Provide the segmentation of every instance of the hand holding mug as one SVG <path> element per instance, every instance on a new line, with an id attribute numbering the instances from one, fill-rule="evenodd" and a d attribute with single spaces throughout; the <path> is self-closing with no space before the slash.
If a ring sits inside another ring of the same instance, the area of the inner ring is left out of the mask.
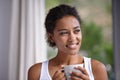
<path id="1" fill-rule="evenodd" d="M 64 67 L 64 69 L 67 80 L 89 80 L 89 77 L 87 72 L 85 68 L 83 68 L 83 64 L 77 64 L 75 65 L 68 65 Z"/>

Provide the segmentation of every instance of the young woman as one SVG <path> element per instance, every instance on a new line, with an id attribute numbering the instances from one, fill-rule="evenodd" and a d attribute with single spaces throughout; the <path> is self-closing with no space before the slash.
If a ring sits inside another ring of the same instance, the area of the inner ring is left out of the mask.
<path id="1" fill-rule="evenodd" d="M 82 41 L 82 37 L 81 26 L 81 20 L 75 8 L 68 5 L 63 4 L 55 7 L 51 9 L 47 15 L 45 22 L 45 26 L 48 40 L 48 42 L 51 47 L 56 47 L 58 50 L 56 57 L 41 63 L 38 63 L 34 65 L 29 69 L 28 74 L 28 80 L 66 80 L 65 74 L 63 68 L 65 65 L 78 64 L 84 64 L 84 68 L 80 67 L 74 68 L 81 71 L 82 73 L 72 71 L 71 73 L 70 71 L 70 79 L 73 80 L 108 80 L 106 69 L 104 65 L 100 62 L 96 60 L 82 56 L 79 53 L 78 55 L 79 51 Z"/>

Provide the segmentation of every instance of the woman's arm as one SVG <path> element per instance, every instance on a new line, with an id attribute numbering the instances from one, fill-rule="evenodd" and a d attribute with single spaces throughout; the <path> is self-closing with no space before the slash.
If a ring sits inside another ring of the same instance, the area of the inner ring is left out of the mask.
<path id="1" fill-rule="evenodd" d="M 40 64 L 36 64 L 31 67 L 30 68 L 28 71 L 28 80 L 39 80 L 40 74 L 41 64 L 39 63 Z"/>
<path id="2" fill-rule="evenodd" d="M 96 60 L 92 60 L 91 62 L 92 66 L 92 69 L 94 77 L 95 80 L 108 80 L 108 77 L 105 65 L 102 63 Z"/>

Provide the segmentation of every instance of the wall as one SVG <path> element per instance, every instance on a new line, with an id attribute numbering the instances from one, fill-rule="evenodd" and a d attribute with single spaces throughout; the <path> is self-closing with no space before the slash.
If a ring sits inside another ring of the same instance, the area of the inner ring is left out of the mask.
<path id="1" fill-rule="evenodd" d="M 9 40 L 10 28 L 10 24 L 11 10 L 11 6 L 12 0 L 0 0 L 0 80 L 8 80 L 8 57 L 9 53 L 8 55 L 9 49 Z"/>

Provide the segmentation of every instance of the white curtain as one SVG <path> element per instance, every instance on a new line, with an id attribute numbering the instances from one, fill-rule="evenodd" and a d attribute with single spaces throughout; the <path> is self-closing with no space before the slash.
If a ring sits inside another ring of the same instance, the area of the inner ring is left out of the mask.
<path id="1" fill-rule="evenodd" d="M 12 3 L 12 8 L 11 25 L 10 43 L 9 64 L 9 80 L 27 80 L 27 74 L 29 67 L 35 63 L 40 62 L 46 60 L 46 51 L 47 53 L 46 46 L 45 36 L 44 21 L 45 13 L 44 0 L 13 0 Z"/>

